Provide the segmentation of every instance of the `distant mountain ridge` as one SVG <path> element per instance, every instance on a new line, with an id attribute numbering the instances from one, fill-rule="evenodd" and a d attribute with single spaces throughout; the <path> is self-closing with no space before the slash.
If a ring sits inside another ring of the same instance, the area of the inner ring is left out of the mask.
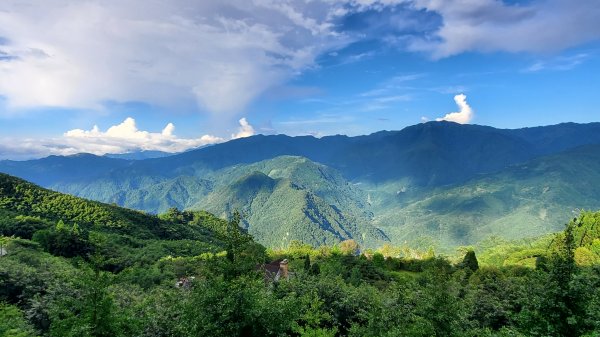
<path id="1" fill-rule="evenodd" d="M 306 136 L 293 137 L 282 135 L 248 137 L 174 155 L 167 158 L 151 158 L 144 160 L 131 160 L 99 157 L 87 154 L 63 157 L 55 156 L 30 161 L 0 161 L 0 171 L 15 174 L 37 183 L 87 181 L 90 175 L 107 175 L 120 169 L 125 173 L 139 173 L 167 177 L 172 177 L 205 170 L 214 170 L 238 164 L 252 163 L 284 155 L 301 156 L 337 169 L 350 179 L 365 179 L 379 182 L 386 179 L 395 179 L 399 176 L 412 177 L 418 184 L 433 185 L 460 182 L 477 174 L 495 171 L 515 163 L 582 145 L 600 143 L 600 123 L 580 124 L 570 123 L 541 127 L 517 129 L 496 129 L 488 126 L 464 125 L 448 122 L 429 122 L 408 127 L 399 131 L 383 131 L 364 136 L 328 136 L 321 138 Z M 81 163 L 80 169 L 91 170 L 88 175 L 72 174 Z M 65 165 L 70 165 L 69 171 L 65 169 Z"/>
<path id="2" fill-rule="evenodd" d="M 22 162 L 0 161 L 0 171 L 12 174 L 59 191 L 156 213 L 174 207 L 190 209 L 205 208 L 222 216 L 236 208 L 245 209 L 247 226 L 261 242 L 273 246 L 281 244 L 282 233 L 316 245 L 352 237 L 365 242 L 389 240 L 396 243 L 421 239 L 443 247 L 472 243 L 489 235 L 503 234 L 511 211 L 520 215 L 522 203 L 510 203 L 518 194 L 507 192 L 493 199 L 504 205 L 504 212 L 490 211 L 494 206 L 480 200 L 473 200 L 470 211 L 454 212 L 448 209 L 432 207 L 426 200 L 442 200 L 450 206 L 465 196 L 457 196 L 462 186 L 471 186 L 481 179 L 497 179 L 505 185 L 536 183 L 535 177 L 528 176 L 529 182 L 520 182 L 521 173 L 510 168 L 552 160 L 556 157 L 574 158 L 568 152 L 581 146 L 600 144 L 600 123 L 581 124 L 569 123 L 550 126 L 509 130 L 477 125 L 463 125 L 447 122 L 429 122 L 408 127 L 399 131 L 383 131 L 364 136 L 291 137 L 283 135 L 247 137 L 167 157 L 138 160 L 117 159 L 87 155 L 47 158 Z M 570 199 L 577 199 L 576 192 L 562 189 L 563 198 L 554 200 L 556 211 L 574 206 Z M 559 165 L 552 168 L 557 172 L 543 171 L 545 179 L 570 181 L 571 177 L 559 172 L 568 168 Z M 523 215 L 517 218 L 541 226 L 535 233 L 554 230 L 557 224 L 541 225 L 531 217 Z M 591 172 L 575 174 L 592 185 L 597 177 Z M 592 191 L 586 207 L 600 206 L 596 201 L 597 192 Z M 600 151 L 594 146 L 588 148 L 591 165 L 595 165 L 594 151 Z M 557 221 L 561 219 L 548 217 L 548 221 Z M 467 224 L 455 219 L 466 219 Z"/>
<path id="3" fill-rule="evenodd" d="M 139 151 L 125 153 L 111 154 L 105 154 L 104 157 L 131 160 L 141 160 L 155 158 L 161 158 L 173 155 L 174 153 L 165 152 L 161 151 L 147 151 L 143 150 Z"/>

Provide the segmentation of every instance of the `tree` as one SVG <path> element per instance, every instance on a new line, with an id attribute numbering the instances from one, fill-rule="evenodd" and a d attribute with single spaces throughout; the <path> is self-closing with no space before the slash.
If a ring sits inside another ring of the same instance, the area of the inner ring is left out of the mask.
<path id="1" fill-rule="evenodd" d="M 318 263 L 316 262 L 312 264 L 310 268 L 310 274 L 315 276 L 320 274 L 320 267 Z"/>
<path id="2" fill-rule="evenodd" d="M 465 327 L 465 317 L 467 312 L 459 296 L 460 292 L 460 285 L 452 276 L 452 267 L 446 260 L 439 258 L 432 259 L 423 274 L 423 288 L 415 308 L 417 313 L 422 317 L 427 319 L 432 326 L 437 336 L 449 336 L 462 335 L 461 332 Z"/>
<path id="3" fill-rule="evenodd" d="M 231 262 L 235 262 L 236 255 L 242 248 L 244 244 L 248 243 L 251 239 L 248 234 L 244 232 L 240 226 L 241 218 L 240 213 L 236 210 L 233 214 L 231 218 L 227 223 L 225 238 L 224 238 L 227 245 L 227 257 Z"/>
<path id="4" fill-rule="evenodd" d="M 467 251 L 460 265 L 461 267 L 470 269 L 473 272 L 477 271 L 479 268 L 478 260 L 477 259 L 474 251 L 472 250 L 468 250 L 470 251 Z"/>
<path id="5" fill-rule="evenodd" d="M 241 217 L 240 213 L 235 211 L 231 219 L 226 225 L 226 230 L 223 237 L 226 247 L 226 258 L 228 263 L 225 267 L 225 273 L 228 278 L 233 278 L 254 270 L 256 265 L 264 262 L 266 258 L 266 249 L 261 245 L 254 242 L 252 236 L 247 233 L 244 229 L 240 227 Z"/>
<path id="6" fill-rule="evenodd" d="M 111 295 L 108 290 L 111 280 L 112 275 L 108 273 L 97 270 L 84 269 L 76 281 L 78 291 L 70 296 L 63 297 L 58 302 L 54 304 L 50 312 L 52 323 L 50 327 L 50 336 L 104 337 L 121 336 L 121 329 L 119 325 L 119 316 L 115 313 L 116 309 Z"/>
<path id="7" fill-rule="evenodd" d="M 277 298 L 265 287 L 263 281 L 253 278 L 242 277 L 237 279 L 227 280 L 220 278 L 198 281 L 184 307 L 184 314 L 181 318 L 183 336 L 282 336 L 291 331 L 294 322 L 294 318 L 299 316 L 299 311 L 301 307 L 297 301 L 288 296 Z"/>
<path id="8" fill-rule="evenodd" d="M 356 255 L 360 252 L 360 247 L 356 241 L 352 239 L 347 239 L 349 240 L 342 241 L 339 245 L 341 252 L 346 255 Z"/>
<path id="9" fill-rule="evenodd" d="M 39 243 L 45 250 L 54 255 L 68 257 L 81 256 L 85 257 L 91 251 L 91 247 L 87 239 L 87 232 L 83 233 L 82 232 L 77 224 L 75 224 L 69 229 L 62 220 L 59 220 L 54 229 L 38 230 L 33 236 L 33 240 Z"/>
<path id="10" fill-rule="evenodd" d="M 336 328 L 324 328 L 323 326 L 330 322 L 332 319 L 331 315 L 322 309 L 323 305 L 323 302 L 314 291 L 300 298 L 301 304 L 303 308 L 302 314 L 297 318 L 293 325 L 293 331 L 297 333 L 302 337 L 335 337 L 337 330 Z"/>
<path id="11" fill-rule="evenodd" d="M 0 302 L 0 336 L 5 337 L 24 337 L 35 336 L 34 330 L 31 326 L 25 319 L 23 314 L 18 307 L 10 305 Z"/>
<path id="12" fill-rule="evenodd" d="M 385 260 L 384 255 L 383 255 L 380 253 L 375 253 L 372 258 L 373 263 L 376 267 L 381 268 L 383 268 L 385 264 Z"/>
<path id="13" fill-rule="evenodd" d="M 349 283 L 355 286 L 359 286 L 362 282 L 362 278 L 363 278 L 360 268 L 358 266 L 354 266 L 356 267 L 353 267 L 350 273 L 348 280 Z"/>
<path id="14" fill-rule="evenodd" d="M 304 270 L 305 272 L 309 272 L 311 267 L 310 255 L 308 253 L 305 257 L 304 264 Z"/>
<path id="15" fill-rule="evenodd" d="M 551 336 L 580 336 L 585 328 L 581 318 L 584 314 L 586 304 L 586 296 L 573 286 L 572 281 L 578 272 L 578 268 L 575 262 L 575 245 L 574 233 L 575 222 L 570 222 L 562 234 L 557 235 L 558 248 L 553 253 L 548 262 L 548 274 L 540 274 L 530 285 L 530 296 L 522 313 L 524 326 L 528 329 L 531 334 L 539 334 Z"/>

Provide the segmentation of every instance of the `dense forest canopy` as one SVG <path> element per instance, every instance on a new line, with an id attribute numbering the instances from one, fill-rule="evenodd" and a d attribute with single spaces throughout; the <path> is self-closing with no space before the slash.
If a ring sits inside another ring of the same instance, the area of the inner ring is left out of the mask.
<path id="1" fill-rule="evenodd" d="M 267 249 L 258 243 L 241 227 L 242 215 L 235 213 L 227 222 L 203 211 L 181 211 L 173 208 L 157 217 L 42 189 L 19 179 L 2 174 L 0 183 L 0 336 L 465 336 L 596 336 L 600 330 L 600 212 L 582 212 L 559 233 L 515 242 L 493 237 L 477 246 L 461 247 L 455 255 L 439 256 L 434 251 L 387 244 L 376 249 L 366 249 L 352 239 L 330 246 L 315 247 L 296 241 L 281 249 Z"/>

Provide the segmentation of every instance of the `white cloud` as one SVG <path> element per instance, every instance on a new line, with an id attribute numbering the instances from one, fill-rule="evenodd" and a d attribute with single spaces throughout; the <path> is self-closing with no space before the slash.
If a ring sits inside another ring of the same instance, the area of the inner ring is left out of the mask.
<path id="1" fill-rule="evenodd" d="M 71 155 L 81 153 L 89 153 L 97 155 L 129 153 L 139 151 L 160 151 L 172 153 L 181 152 L 206 145 L 220 143 L 228 140 L 214 135 L 203 135 L 197 138 L 179 138 L 174 134 L 175 128 L 174 123 L 169 123 L 159 132 L 154 132 L 139 130 L 134 119 L 129 117 L 119 124 L 111 126 L 106 131 L 102 131 L 95 124 L 90 130 L 74 129 L 67 131 L 60 137 L 41 139 L 24 138 L 18 139 L 0 138 L 0 159 L 13 159 L 20 160 L 44 157 L 50 155 Z M 255 128 L 243 117 L 239 122 L 239 128 L 237 133 L 231 135 L 231 140 L 255 135 Z"/>
<path id="2" fill-rule="evenodd" d="M 474 113 L 472 109 L 468 104 L 466 100 L 466 95 L 460 94 L 453 97 L 460 111 L 446 114 L 443 118 L 437 118 L 436 121 L 447 121 L 454 122 L 462 124 L 467 124 L 474 118 Z"/>
<path id="3" fill-rule="evenodd" d="M 351 37 L 335 31 L 332 23 L 343 3 L 293 1 L 285 2 L 260 0 L 200 1 L 191 0 L 167 1 L 122 0 L 118 1 L 91 0 L 87 1 L 3 0 L 0 4 L 0 52 L 3 57 L 0 67 L 0 94 L 6 97 L 9 108 L 21 111 L 42 106 L 101 109 L 105 102 L 139 101 L 164 106 L 197 102 L 200 108 L 228 119 L 233 115 L 242 113 L 245 106 L 267 89 L 284 82 L 303 70 L 314 66 L 317 56 L 346 45 L 352 41 Z"/>
<path id="4" fill-rule="evenodd" d="M 64 133 L 62 138 L 55 139 L 51 142 L 69 146 L 58 154 L 65 154 L 65 150 L 69 154 L 85 152 L 100 155 L 108 153 L 123 153 L 142 150 L 152 150 L 168 152 L 180 152 L 192 148 L 224 141 L 222 138 L 210 135 L 204 135 L 198 138 L 189 139 L 179 138 L 174 135 L 175 126 L 169 122 L 160 133 L 139 130 L 136 125 L 136 121 L 132 118 L 127 118 L 120 124 L 112 126 L 104 132 L 100 131 L 98 127 L 94 126 L 91 130 L 74 129 Z"/>
<path id="5" fill-rule="evenodd" d="M 162 131 L 161 134 L 166 137 L 168 137 L 172 136 L 175 129 L 175 127 L 172 123 L 168 123 Z"/>
<path id="6" fill-rule="evenodd" d="M 129 117 L 120 124 L 112 126 L 105 132 L 100 131 L 98 127 L 94 126 L 91 130 L 74 129 L 66 132 L 61 140 L 70 145 L 75 153 L 86 152 L 101 155 L 108 153 L 122 153 L 141 150 L 154 150 L 168 152 L 180 152 L 192 148 L 224 141 L 222 138 L 210 135 L 204 135 L 195 139 L 186 139 L 178 138 L 173 134 L 175 127 L 172 123 L 168 123 L 160 133 L 155 133 L 139 130 L 134 119 Z"/>
<path id="7" fill-rule="evenodd" d="M 489 52 L 499 51 L 544 53 L 560 51 L 587 42 L 600 39 L 600 7 L 597 0 L 580 0 L 576 2 L 569 0 L 533 0 L 523 4 L 510 4 L 497 0 L 410 0 L 414 8 L 439 13 L 444 23 L 429 36 L 412 40 L 408 45 L 411 50 L 428 52 L 435 58 L 442 58 L 470 51 Z"/>
<path id="8" fill-rule="evenodd" d="M 239 125 L 238 133 L 234 134 L 232 134 L 231 138 L 234 139 L 249 137 L 254 135 L 255 131 L 252 125 L 250 125 L 246 119 L 247 118 L 241 118 L 239 121 L 240 127 Z"/>
<path id="9" fill-rule="evenodd" d="M 240 115 L 247 105 L 270 88 L 281 85 L 304 70 L 317 66 L 316 59 L 321 55 L 332 53 L 358 40 L 371 37 L 359 30 L 341 31 L 340 17 L 396 6 L 395 11 L 411 11 L 414 15 L 438 13 L 443 24 L 417 34 L 402 33 L 398 36 L 380 36 L 403 41 L 403 47 L 413 51 L 426 51 L 436 59 L 469 51 L 548 52 L 560 50 L 600 38 L 600 7 L 597 0 L 579 0 L 576 4 L 568 0 L 534 0 L 518 5 L 496 0 L 291 0 L 287 1 L 259 0 L 196 1 L 92 0 L 82 1 L 60 0 L 2 0 L 0 5 L 0 94 L 6 98 L 8 109 L 22 111 L 43 106 L 94 109 L 102 109 L 105 103 L 136 101 L 165 106 L 195 103 L 201 108 L 227 120 Z M 389 25 L 392 32 L 393 23 L 377 22 L 377 25 Z M 420 25 L 429 27 L 429 23 L 417 20 Z M 371 50 L 356 57 L 372 55 Z"/>
<path id="10" fill-rule="evenodd" d="M 89 130 L 75 129 L 65 132 L 61 137 L 42 139 L 0 139 L 0 159 L 27 159 L 44 157 L 50 155 L 71 155 L 81 153 L 89 153 L 97 155 L 126 153 L 138 151 L 160 151 L 172 153 L 180 152 L 199 147 L 223 142 L 227 139 L 211 135 L 203 135 L 197 138 L 179 138 L 174 134 L 175 128 L 174 123 L 168 123 L 161 132 L 154 132 L 139 130 L 134 119 L 129 117 L 119 124 L 109 127 L 106 131 L 102 131 L 95 125 Z M 253 136 L 255 132 L 254 127 L 243 117 L 239 122 L 238 132 L 231 135 L 231 139 Z"/>
<path id="11" fill-rule="evenodd" d="M 572 69 L 576 67 L 584 62 L 590 58 L 590 55 L 586 53 L 579 53 L 579 54 L 567 56 L 560 56 L 552 58 L 548 60 L 540 61 L 536 62 L 522 71 L 526 72 L 537 72 L 546 70 L 553 71 L 567 71 Z"/>

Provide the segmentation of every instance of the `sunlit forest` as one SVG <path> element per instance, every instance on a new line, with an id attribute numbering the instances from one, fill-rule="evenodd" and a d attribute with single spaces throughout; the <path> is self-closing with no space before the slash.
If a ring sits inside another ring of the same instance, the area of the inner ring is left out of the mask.
<path id="1" fill-rule="evenodd" d="M 0 336 L 597 336 L 600 327 L 600 213 L 583 212 L 567 224 L 562 232 L 530 240 L 510 241 L 492 238 L 480 246 L 459 248 L 455 254 L 443 256 L 430 249 L 426 251 L 388 245 L 375 249 L 365 249 L 351 239 L 332 246 L 313 247 L 295 240 L 283 249 L 266 249 L 239 226 L 242 216 L 236 212 L 227 222 L 205 212 L 180 211 L 173 208 L 158 217 L 52 192 L 11 177 L 3 176 L 0 201 Z"/>

